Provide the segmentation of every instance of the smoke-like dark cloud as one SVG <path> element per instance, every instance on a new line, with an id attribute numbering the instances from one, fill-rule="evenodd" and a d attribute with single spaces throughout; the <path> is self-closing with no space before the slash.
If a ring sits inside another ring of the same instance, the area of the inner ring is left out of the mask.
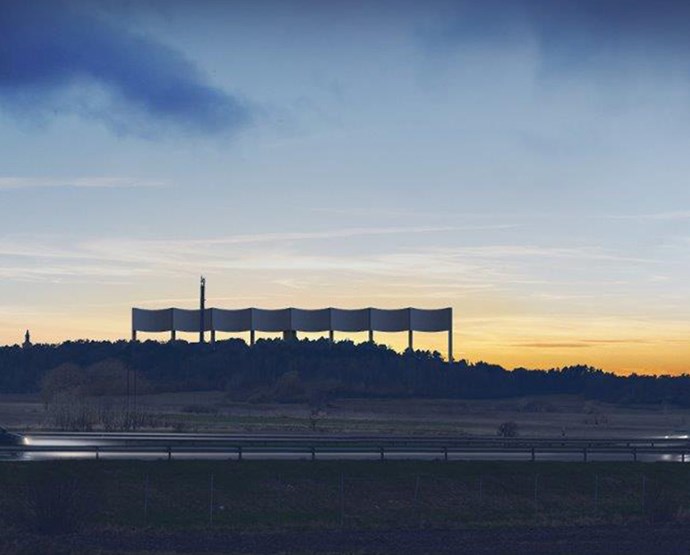
<path id="1" fill-rule="evenodd" d="M 237 98 L 209 84 L 194 64 L 178 52 L 150 38 L 136 34 L 87 13 L 74 11 L 71 7 L 59 2 L 30 2 L 22 0 L 4 0 L 0 5 L 0 102 L 7 108 L 35 114 L 51 113 L 65 110 L 100 119 L 122 131 L 148 133 L 150 127 L 173 126 L 188 131 L 207 133 L 233 131 L 248 121 L 251 111 Z M 66 92 L 94 87 L 108 99 L 95 106 L 83 98 L 76 98 Z"/>
<path id="2" fill-rule="evenodd" d="M 686 62 L 690 44 L 690 3 L 686 0 L 482 0 L 481 2 L 467 1 L 457 4 L 451 21 L 437 37 L 442 42 L 475 41 L 504 45 L 525 39 L 526 33 L 536 38 L 545 64 L 551 69 L 581 67 L 653 60 L 660 64 Z"/>

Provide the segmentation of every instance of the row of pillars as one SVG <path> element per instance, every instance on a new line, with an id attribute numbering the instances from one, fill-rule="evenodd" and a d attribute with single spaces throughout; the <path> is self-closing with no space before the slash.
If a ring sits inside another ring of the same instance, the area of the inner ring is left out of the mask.
<path id="1" fill-rule="evenodd" d="M 448 358 L 449 362 L 453 362 L 453 344 L 452 329 L 448 331 Z M 297 340 L 297 330 L 286 330 L 282 332 L 284 341 Z M 414 336 L 412 330 L 408 330 L 408 350 L 414 350 Z M 212 345 L 216 343 L 216 334 L 215 330 L 210 330 L 210 341 Z M 253 346 L 256 340 L 255 334 L 255 330 L 250 330 L 250 345 Z M 368 330 L 368 341 L 374 344 L 374 330 Z M 205 343 L 205 332 L 203 329 L 199 331 L 200 343 Z M 176 341 L 176 330 L 171 330 L 170 341 Z M 334 330 L 329 330 L 329 340 L 334 343 Z M 137 334 L 136 330 L 132 330 L 132 341 L 137 341 Z"/>

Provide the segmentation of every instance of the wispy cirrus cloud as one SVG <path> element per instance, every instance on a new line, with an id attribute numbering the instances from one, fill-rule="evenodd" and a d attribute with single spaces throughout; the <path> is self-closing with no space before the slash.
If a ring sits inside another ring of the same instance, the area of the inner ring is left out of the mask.
<path id="1" fill-rule="evenodd" d="M 675 210 L 671 211 L 650 213 L 633 214 L 611 215 L 607 217 L 611 219 L 645 221 L 667 221 L 690 220 L 690 210 Z"/>
<path id="2" fill-rule="evenodd" d="M 167 182 L 163 180 L 120 177 L 99 176 L 62 178 L 58 177 L 22 177 L 0 176 L 0 190 L 20 190 L 42 188 L 74 188 L 97 189 L 158 188 L 168 186 Z"/>
<path id="3" fill-rule="evenodd" d="M 516 343 L 511 346 L 520 347 L 543 349 L 572 349 L 589 348 L 610 345 L 641 344 L 649 343 L 649 340 L 633 338 L 629 339 L 585 339 L 574 341 L 548 341 L 526 342 Z"/>
<path id="4" fill-rule="evenodd" d="M 78 265 L 71 264 L 69 265 L 39 265 L 35 266 L 27 265 L 23 266 L 7 265 L 0 267 L 0 278 L 29 282 L 61 282 L 66 281 L 73 282 L 105 277 L 114 279 L 129 278 L 150 273 L 149 269 L 144 269 L 111 265 L 84 264 Z"/>
<path id="5" fill-rule="evenodd" d="M 526 343 L 516 343 L 511 345 L 514 347 L 526 348 L 547 349 L 560 349 L 587 348 L 592 346 L 586 343 L 570 342 L 528 342 Z"/>
<path id="6" fill-rule="evenodd" d="M 517 227 L 512 225 L 496 224 L 497 225 L 436 226 L 358 227 L 300 232 L 271 232 L 248 234 L 240 234 L 218 237 L 176 240 L 134 240 L 135 244 L 151 247 L 165 251 L 173 250 L 179 252 L 191 250 L 198 252 L 200 248 L 208 247 L 215 248 L 227 246 L 257 243 L 284 243 L 374 236 L 431 234 L 464 231 L 477 231 L 493 229 L 503 229 Z M 120 240 L 115 238 L 112 245 L 116 247 Z M 124 243 L 130 243 L 129 239 L 124 239 Z"/>
<path id="7" fill-rule="evenodd" d="M 212 262 L 218 257 L 227 258 L 227 249 L 257 244 L 278 245 L 315 241 L 373 236 L 432 234 L 475 229 L 471 226 L 441 227 L 422 226 L 418 227 L 372 227 L 335 229 L 320 231 L 292 232 L 272 232 L 189 239 L 100 238 L 71 243 L 67 238 L 57 242 L 51 237 L 18 235 L 0 238 L 0 256 L 37 257 L 43 258 L 108 259 L 134 263 L 167 263 L 174 264 L 207 259 Z"/>
<path id="8" fill-rule="evenodd" d="M 235 271 L 260 272 L 288 284 L 297 276 L 326 277 L 352 281 L 357 277 L 370 280 L 384 279 L 398 283 L 421 283 L 443 289 L 445 296 L 451 291 L 495 289 L 510 286 L 525 288 L 548 286 L 551 268 L 568 264 L 573 284 L 575 270 L 595 264 L 604 268 L 635 267 L 654 261 L 631 257 L 596 247 L 554 247 L 535 245 L 498 245 L 442 247 L 403 246 L 397 237 L 446 234 L 466 229 L 461 227 L 405 227 L 351 228 L 298 232 L 274 232 L 188 239 L 160 239 L 110 238 L 79 240 L 31 237 L 6 237 L 0 241 L 0 256 L 11 262 L 26 259 L 41 261 L 46 268 L 69 267 L 75 264 L 91 264 L 104 275 L 115 274 L 130 268 L 162 275 L 203 272 L 224 273 Z M 335 245 L 348 244 L 351 238 L 388 237 L 392 238 L 375 251 L 362 252 L 361 245 L 350 252 L 340 251 Z M 25 274 L 18 273 L 18 280 Z"/>
<path id="9" fill-rule="evenodd" d="M 188 132 L 211 133 L 235 131 L 249 121 L 252 111 L 243 100 L 209 83 L 199 68 L 180 52 L 159 42 L 151 37 L 138 34 L 64 1 L 41 1 L 8 0 L 2 3 L 0 28 L 0 104 L 13 113 L 26 117 L 46 116 L 61 112 L 76 113 L 87 118 L 100 120 L 119 132 L 148 134 L 160 125 Z"/>
<path id="10" fill-rule="evenodd" d="M 291 268 L 298 271 L 319 268 L 323 270 L 351 267 L 355 269 L 354 258 L 346 257 L 309 255 L 301 253 L 294 245 L 305 242 L 329 240 L 346 240 L 351 238 L 373 236 L 430 234 L 448 232 L 459 228 L 449 227 L 385 227 L 381 228 L 350 228 L 308 232 L 274 232 L 191 239 L 159 239 L 109 238 L 93 239 L 85 241 L 41 236 L 7 236 L 0 239 L 0 257 L 44 261 L 62 260 L 67 274 L 75 261 L 89 262 L 109 273 L 111 266 L 103 265 L 104 262 L 130 267 L 146 268 L 159 272 L 175 272 L 186 269 L 232 269 Z M 19 277 L 26 275 L 23 270 L 15 273 Z M 59 268 L 54 264 L 45 264 L 47 268 Z M 285 244 L 293 245 L 288 251 Z"/>

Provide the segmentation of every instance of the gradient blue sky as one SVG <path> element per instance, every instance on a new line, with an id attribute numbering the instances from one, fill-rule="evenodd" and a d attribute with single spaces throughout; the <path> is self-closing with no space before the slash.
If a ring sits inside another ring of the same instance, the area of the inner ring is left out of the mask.
<path id="1" fill-rule="evenodd" d="M 195 306 L 199 273 L 209 277 L 208 304 L 221 307 L 454 306 L 457 355 L 515 366 L 547 367 L 582 362 L 623 372 L 690 371 L 690 33 L 690 3 L 678 1 L 600 0 L 520 0 L 460 2 L 42 2 L 1 0 L 0 21 L 0 342 L 16 343 L 28 327 L 37 341 L 129 336 L 129 307 Z M 445 338 L 419 334 L 419 347 L 442 348 Z"/>

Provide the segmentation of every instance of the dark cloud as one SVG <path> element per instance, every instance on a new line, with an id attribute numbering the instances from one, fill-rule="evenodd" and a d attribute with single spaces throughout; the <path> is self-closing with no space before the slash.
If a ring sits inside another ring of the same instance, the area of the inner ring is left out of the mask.
<path id="1" fill-rule="evenodd" d="M 587 348 L 591 346 L 585 343 L 578 343 L 556 342 L 534 342 L 532 343 L 521 343 L 513 344 L 514 347 L 539 348 L 541 349 L 546 348 L 555 348 L 559 349 L 568 348 Z"/>
<path id="2" fill-rule="evenodd" d="M 585 339 L 572 342 L 532 342 L 516 343 L 511 346 L 515 347 L 538 348 L 555 348 L 559 349 L 570 348 L 587 348 L 605 345 L 634 344 L 639 344 L 648 343 L 647 341 L 638 339 Z"/>
<path id="3" fill-rule="evenodd" d="M 567 68 L 652 59 L 658 63 L 686 61 L 690 42 L 690 3 L 686 0 L 482 0 L 481 2 L 465 1 L 455 5 L 452 16 L 437 36 L 439 44 L 463 41 L 482 42 L 503 46 L 525 39 L 527 34 L 534 37 L 540 47 L 544 64 L 551 69 Z"/>
<path id="4" fill-rule="evenodd" d="M 138 35 L 87 13 L 77 11 L 60 2 L 35 2 L 4 0 L 0 6 L 0 100 L 5 106 L 34 114 L 65 110 L 101 119 L 121 130 L 147 133 L 151 127 L 164 126 L 205 133 L 232 131 L 248 121 L 250 111 L 243 102 L 223 91 L 208 84 L 194 64 L 178 52 L 150 38 Z M 94 104 L 88 99 L 67 92 L 90 89 L 106 99 Z"/>

